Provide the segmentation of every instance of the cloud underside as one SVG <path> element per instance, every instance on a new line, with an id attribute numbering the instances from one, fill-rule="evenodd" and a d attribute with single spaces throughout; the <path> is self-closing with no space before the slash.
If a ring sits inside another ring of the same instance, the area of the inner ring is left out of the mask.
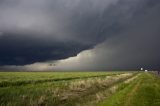
<path id="1" fill-rule="evenodd" d="M 48 70 L 46 69 L 55 70 L 94 70 L 117 69 L 133 69 L 141 67 L 146 67 L 152 69 L 156 69 L 159 67 L 160 59 L 160 49 L 159 45 L 160 33 L 159 29 L 160 27 L 160 1 L 142 0 L 84 0 L 51 0 L 47 1 L 43 0 L 14 0 L 14 2 L 10 0 L 1 0 L 0 5 L 0 66 L 9 67 L 24 69 L 38 69 L 34 67 L 39 67 L 39 70 Z M 49 66 L 49 62 L 54 62 L 56 66 Z M 18 65 L 24 65 L 22 66 L 16 66 Z"/>

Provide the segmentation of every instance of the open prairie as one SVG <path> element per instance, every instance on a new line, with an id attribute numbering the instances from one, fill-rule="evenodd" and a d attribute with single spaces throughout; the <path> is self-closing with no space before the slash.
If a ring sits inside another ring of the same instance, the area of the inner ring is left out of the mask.
<path id="1" fill-rule="evenodd" d="M 3 106 L 118 106 L 116 105 L 123 106 L 160 106 L 160 78 L 152 73 L 134 72 L 0 72 L 0 105 Z"/>
<path id="2" fill-rule="evenodd" d="M 160 0 L 0 0 L 0 106 L 160 106 Z"/>

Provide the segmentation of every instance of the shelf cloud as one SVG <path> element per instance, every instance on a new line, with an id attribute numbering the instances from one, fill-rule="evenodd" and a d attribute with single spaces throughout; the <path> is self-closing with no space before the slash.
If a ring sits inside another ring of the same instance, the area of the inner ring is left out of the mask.
<path id="1" fill-rule="evenodd" d="M 119 69 L 135 69 L 140 67 L 144 67 L 152 69 L 156 69 L 159 68 L 160 58 L 159 36 L 160 32 L 159 30 L 160 26 L 160 1 L 146 0 L 1 0 L 0 3 L 0 63 L 1 69 L 20 68 L 18 69 L 53 70 L 96 70 Z M 53 62 L 57 65 L 53 66 L 46 65 Z M 38 65 L 42 68 L 37 69 Z"/>

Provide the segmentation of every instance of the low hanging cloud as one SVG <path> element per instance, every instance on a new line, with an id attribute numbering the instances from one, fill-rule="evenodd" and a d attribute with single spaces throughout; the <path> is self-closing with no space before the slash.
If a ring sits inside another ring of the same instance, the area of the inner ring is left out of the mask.
<path id="1" fill-rule="evenodd" d="M 69 58 L 70 59 L 61 60 L 57 62 L 57 66 L 54 67 L 54 69 L 59 70 L 89 70 L 118 70 L 122 70 L 126 69 L 131 70 L 135 70 L 139 69 L 143 67 L 147 69 L 156 70 L 160 68 L 159 66 L 160 60 L 160 42 L 159 44 L 160 35 L 159 37 L 160 32 L 159 27 L 160 29 L 160 23 L 159 18 L 160 20 L 160 14 L 158 10 L 160 9 L 160 4 L 158 5 L 147 10 L 146 9 L 146 13 L 134 18 L 134 20 L 133 21 L 128 23 L 127 28 L 123 32 L 118 34 L 118 35 L 106 40 L 104 43 L 97 45 L 94 49 L 85 51 L 79 54 L 78 56 Z"/>
<path id="2" fill-rule="evenodd" d="M 35 67 L 41 66 L 41 68 L 37 70 L 62 70 L 68 69 L 81 70 L 88 70 L 123 69 L 132 69 L 143 66 L 151 68 L 157 68 L 160 56 L 158 44 L 160 21 L 160 16 L 159 12 L 160 6 L 160 2 L 151 0 L 76 0 L 12 0 L 2 0 L 0 3 L 0 65 L 4 68 L 15 68 L 31 70 L 32 69 L 36 71 Z M 48 64 L 53 61 L 56 65 L 54 66 L 49 66 Z M 23 65 L 25 66 L 18 66 Z"/>

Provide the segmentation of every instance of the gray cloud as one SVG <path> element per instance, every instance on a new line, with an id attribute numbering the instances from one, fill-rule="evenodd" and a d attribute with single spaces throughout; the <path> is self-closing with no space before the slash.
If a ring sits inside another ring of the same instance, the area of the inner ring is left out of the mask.
<path id="1" fill-rule="evenodd" d="M 9 0 L 2 0 L 0 4 L 0 17 L 1 19 L 0 24 L 0 28 L 2 31 L 14 33 L 25 33 L 29 33 L 40 36 L 51 36 L 55 39 L 64 40 L 68 39 L 69 40 L 78 40 L 77 37 L 77 33 L 83 33 L 79 31 L 84 30 L 83 26 L 87 25 L 89 25 L 85 23 L 88 21 L 90 21 L 90 28 L 93 23 L 97 16 L 103 12 L 102 10 L 106 8 L 111 4 L 115 3 L 117 0 L 108 1 L 102 0 L 98 3 L 97 0 L 88 0 L 84 1 L 80 0 L 46 0 L 26 0 L 13 0 L 15 1 Z M 81 36 L 84 36 L 80 38 L 83 40 L 85 39 L 83 37 L 86 35 L 79 34 L 79 38 Z M 94 17 L 91 19 L 89 18 Z"/>
<path id="2" fill-rule="evenodd" d="M 144 9 L 145 13 L 138 16 L 133 17 L 133 20 L 127 24 L 125 30 L 113 37 L 108 39 L 103 43 L 95 47 L 94 49 L 82 52 L 76 57 L 71 58 L 64 60 L 59 61 L 57 67 L 56 65 L 55 69 L 63 70 L 67 69 L 68 70 L 125 70 L 123 69 L 135 70 L 139 69 L 142 67 L 153 70 L 156 70 L 160 68 L 159 66 L 160 60 L 160 45 L 159 41 L 160 37 L 159 35 L 160 33 L 159 26 L 160 28 L 160 23 L 159 18 L 160 20 L 160 14 L 158 10 L 160 9 L 160 4 L 158 4 L 154 6 L 145 10 Z M 76 64 L 74 66 L 70 65 L 72 64 Z"/>
<path id="3" fill-rule="evenodd" d="M 81 52 L 85 50 L 91 49 L 95 47 L 92 51 L 91 55 L 92 59 L 85 60 L 82 55 L 81 58 L 84 59 L 78 62 L 75 68 L 79 69 L 84 66 L 84 69 L 102 69 L 127 68 L 134 68 L 140 66 L 151 65 L 151 67 L 156 67 L 159 65 L 155 65 L 159 60 L 159 51 L 157 45 L 159 45 L 158 41 L 157 41 L 159 33 L 158 29 L 159 27 L 159 1 L 143 0 L 72 0 L 13 0 L 2 0 L 0 3 L 0 52 L 0 65 L 22 65 L 31 64 L 37 62 L 43 62 L 51 60 L 59 60 L 64 59 L 75 56 Z M 68 67 L 68 69 L 75 69 L 69 66 L 69 62 L 68 61 L 67 65 L 64 63 L 58 63 L 55 68 L 59 69 L 64 67 Z M 27 67 L 36 66 L 35 64 L 30 66 L 27 65 Z M 98 62 L 91 62 L 96 60 Z M 103 44 L 99 44 L 103 42 Z"/>

